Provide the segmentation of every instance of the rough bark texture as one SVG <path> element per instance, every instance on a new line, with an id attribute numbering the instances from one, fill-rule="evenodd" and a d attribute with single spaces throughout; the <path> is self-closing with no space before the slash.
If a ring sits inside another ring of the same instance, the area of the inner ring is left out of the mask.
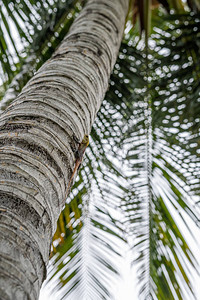
<path id="1" fill-rule="evenodd" d="M 116 59 L 122 36 L 128 5 L 128 0 L 90 0 L 72 26 L 69 33 L 50 60 L 46 62 L 24 88 L 18 97 L 1 116 L 0 121 L 0 299 L 37 299 L 41 285 L 45 277 L 49 254 L 51 239 L 55 229 L 57 219 L 65 202 L 66 194 L 66 188 L 74 166 L 74 149 L 78 146 L 72 135 L 81 140 L 85 133 L 89 133 L 95 117 L 107 88 L 110 74 Z"/>

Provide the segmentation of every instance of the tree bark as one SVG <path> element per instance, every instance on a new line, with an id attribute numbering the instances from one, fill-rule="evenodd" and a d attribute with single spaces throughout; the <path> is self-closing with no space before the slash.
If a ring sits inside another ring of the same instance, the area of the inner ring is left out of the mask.
<path id="1" fill-rule="evenodd" d="M 50 60 L 45 63 L 28 83 L 17 98 L 1 116 L 0 121 L 0 299 L 37 299 L 41 285 L 46 275 L 46 266 L 48 262 L 51 240 L 56 227 L 56 222 L 66 200 L 66 189 L 73 170 L 75 158 L 74 154 L 78 144 L 74 136 L 81 141 L 84 134 L 89 134 L 97 112 L 107 90 L 109 77 L 116 60 L 124 28 L 125 19 L 128 7 L 128 0 L 89 0 L 87 4 L 73 24 L 68 34 Z"/>

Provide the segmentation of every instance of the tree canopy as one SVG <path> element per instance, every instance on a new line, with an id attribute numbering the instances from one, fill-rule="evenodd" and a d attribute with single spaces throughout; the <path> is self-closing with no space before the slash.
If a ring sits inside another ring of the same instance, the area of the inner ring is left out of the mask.
<path id="1" fill-rule="evenodd" d="M 114 280 L 119 280 L 120 272 L 119 266 L 123 256 L 124 244 L 131 250 L 133 268 L 137 270 L 137 287 L 139 299 L 197 299 L 200 294 L 195 281 L 200 271 L 198 258 L 200 247 L 198 236 L 200 223 L 200 149 L 200 126 L 200 4 L 198 0 L 190 1 L 173 0 L 157 1 L 132 1 L 131 2 L 119 55 L 109 82 L 109 87 L 90 134 L 90 142 L 80 172 L 57 223 L 57 229 L 54 235 L 46 285 L 50 287 L 55 299 L 79 299 L 80 295 L 84 295 L 85 299 L 113 299 Z M 24 0 L 16 1 L 1 0 L 0 66 L 1 80 L 0 93 L 1 99 L 0 106 L 2 111 L 12 101 L 38 68 L 50 57 L 64 37 L 86 1 L 78 0 Z"/>

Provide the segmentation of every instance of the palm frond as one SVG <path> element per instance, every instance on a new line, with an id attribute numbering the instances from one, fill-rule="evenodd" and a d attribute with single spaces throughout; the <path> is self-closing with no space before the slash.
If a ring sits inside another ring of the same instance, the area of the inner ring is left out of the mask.
<path id="1" fill-rule="evenodd" d="M 130 236 L 129 241 L 133 248 L 138 272 L 138 283 L 140 298 L 146 300 L 149 296 L 153 299 L 196 299 L 193 274 L 199 271 L 198 262 L 184 235 L 184 231 L 193 236 L 194 243 L 198 242 L 188 226 L 188 218 L 192 224 L 199 225 L 200 210 L 197 204 L 200 189 L 197 169 L 199 165 L 198 143 L 199 139 L 199 127 L 194 112 L 191 112 L 191 118 L 188 126 L 183 126 L 182 118 L 189 111 L 192 104 L 196 101 L 194 97 L 185 93 L 185 100 L 188 105 L 179 106 L 179 102 L 182 96 L 181 84 L 177 85 L 180 92 L 177 96 L 177 90 L 171 88 L 171 78 L 181 82 L 186 79 L 180 79 L 180 73 L 173 74 L 173 67 L 170 72 L 170 65 L 174 54 L 167 50 L 148 65 L 152 68 L 159 60 L 159 67 L 162 71 L 155 70 L 159 76 L 152 71 L 148 75 L 154 78 L 150 91 L 147 82 L 143 81 L 143 90 L 135 84 L 134 93 L 131 100 L 133 112 L 133 116 L 129 121 L 129 127 L 126 132 L 124 146 L 127 151 L 127 179 L 130 191 L 124 200 L 123 205 L 126 215 L 126 222 Z M 191 94 L 196 94 L 196 82 L 190 81 Z M 182 65 L 179 63 L 179 70 L 184 67 L 186 56 L 182 47 Z M 145 59 L 141 54 L 139 66 L 145 66 Z M 163 40 L 168 34 L 161 30 Z M 137 69 L 132 65 L 132 70 Z M 159 41 L 163 43 L 159 36 Z"/>
<path id="2" fill-rule="evenodd" d="M 44 1 L 20 1 L 20 3 L 13 1 L 3 1 L 1 13 L 1 23 L 3 35 L 2 36 L 2 43 L 0 40 L 0 74 L 2 73 L 2 81 L 4 88 L 4 94 L 1 103 L 1 109 L 3 109 L 16 97 L 28 80 L 32 77 L 34 73 L 52 54 L 60 42 L 64 37 L 68 31 L 74 19 L 81 8 L 81 3 L 84 1 L 72 0 L 64 1 L 61 0 L 42 3 Z"/>
<path id="3" fill-rule="evenodd" d="M 200 14 L 186 14 L 182 15 L 174 15 L 170 17 L 163 29 L 155 28 L 155 34 L 152 36 L 157 43 L 156 50 L 159 55 L 163 53 L 162 58 L 158 56 L 155 72 L 156 79 L 156 83 L 154 86 L 157 92 L 157 95 L 155 95 L 160 103 L 165 103 L 166 108 L 157 106 L 158 111 L 161 107 L 161 113 L 165 114 L 169 106 L 171 106 L 171 110 L 169 112 L 172 119 L 176 118 L 173 125 L 177 126 L 175 122 L 181 122 L 180 131 L 193 131 L 193 133 L 198 132 L 199 117 L 200 113 L 199 99 L 200 91 L 199 85 L 200 81 L 200 71 L 199 67 L 200 61 L 200 37 L 198 33 L 200 29 Z M 163 78 L 167 78 L 167 84 Z M 168 104 L 165 98 L 169 99 Z M 161 117 L 158 121 L 163 121 Z"/>
<path id="4" fill-rule="evenodd" d="M 74 200 L 71 200 L 64 210 L 62 214 L 68 215 L 68 210 L 72 205 L 73 201 L 81 203 L 81 217 L 78 219 L 74 212 L 69 215 L 69 223 L 66 217 L 64 226 L 60 227 L 61 236 L 58 236 L 58 228 L 54 240 L 54 246 L 57 250 L 50 263 L 48 279 L 50 283 L 47 288 L 51 285 L 53 294 L 62 299 L 69 296 L 69 299 L 75 299 L 81 297 L 85 297 L 85 299 L 106 299 L 110 294 L 110 300 L 112 297 L 111 293 L 113 285 L 113 281 L 118 273 L 118 264 L 121 254 L 120 252 L 123 241 L 122 234 L 120 227 L 116 226 L 114 218 L 112 216 L 112 207 L 117 207 L 117 198 L 119 198 L 117 191 L 115 192 L 111 185 L 113 180 L 106 173 L 107 188 L 103 188 L 103 184 L 105 184 L 105 180 L 97 169 L 102 167 L 101 165 L 92 154 L 92 149 L 98 152 L 97 147 L 91 145 L 87 152 L 85 162 L 80 174 L 84 179 L 85 184 L 89 193 L 86 193 L 86 189 L 80 188 L 82 181 L 76 181 L 77 189 L 73 190 L 76 195 Z M 85 170 L 92 167 L 94 172 L 90 174 L 90 181 Z M 97 163 L 98 168 L 94 167 Z"/>

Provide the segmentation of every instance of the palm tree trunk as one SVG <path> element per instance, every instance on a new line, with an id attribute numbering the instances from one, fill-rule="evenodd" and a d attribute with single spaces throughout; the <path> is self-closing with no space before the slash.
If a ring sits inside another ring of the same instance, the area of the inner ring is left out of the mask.
<path id="1" fill-rule="evenodd" d="M 117 56 L 123 32 L 128 5 L 128 0 L 89 0 L 87 4 L 72 26 L 68 34 L 50 60 L 45 63 L 28 83 L 17 98 L 1 116 L 0 123 L 0 246 L 0 299 L 37 299 L 41 285 L 46 275 L 46 267 L 48 260 L 51 240 L 55 229 L 57 219 L 65 202 L 67 186 L 74 167 L 74 152 L 78 145 L 76 139 L 82 140 L 84 134 L 89 133 L 97 112 L 105 95 L 110 75 Z"/>

